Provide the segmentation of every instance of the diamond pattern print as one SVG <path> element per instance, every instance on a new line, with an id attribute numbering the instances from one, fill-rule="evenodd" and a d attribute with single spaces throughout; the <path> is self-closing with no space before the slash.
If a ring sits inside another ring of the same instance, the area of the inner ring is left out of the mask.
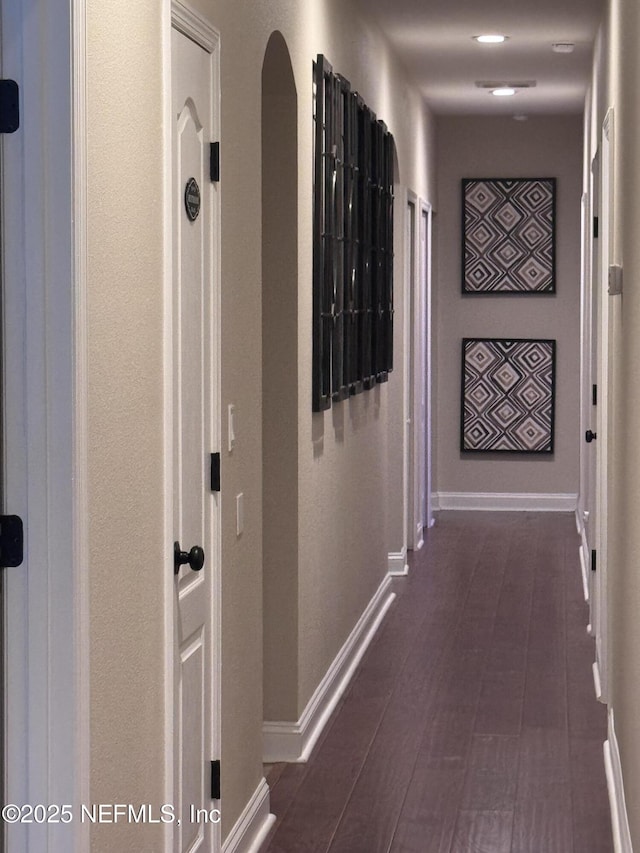
<path id="1" fill-rule="evenodd" d="M 463 293 L 555 293 L 555 178 L 539 179 L 463 179 Z"/>
<path id="2" fill-rule="evenodd" d="M 461 450 L 465 452 L 491 451 L 529 453 L 553 453 L 555 374 L 555 341 L 526 339 L 474 339 L 464 338 L 462 344 L 462 393 Z"/>

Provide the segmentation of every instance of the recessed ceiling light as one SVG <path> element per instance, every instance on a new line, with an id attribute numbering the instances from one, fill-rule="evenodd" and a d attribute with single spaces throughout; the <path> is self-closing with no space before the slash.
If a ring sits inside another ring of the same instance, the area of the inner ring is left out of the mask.
<path id="1" fill-rule="evenodd" d="M 532 88 L 537 86 L 537 82 L 534 80 L 527 80 L 507 79 L 503 79 L 495 80 L 475 81 L 475 86 L 482 89 L 487 89 L 512 88 L 518 90 Z"/>
<path id="2" fill-rule="evenodd" d="M 505 97 L 512 96 L 516 94 L 516 89 L 509 87 L 501 87 L 492 90 L 491 94 L 497 97 Z"/>
<path id="3" fill-rule="evenodd" d="M 499 44 L 505 42 L 508 38 L 507 36 L 499 34 L 484 34 L 482 35 L 474 36 L 473 39 L 482 44 Z"/>

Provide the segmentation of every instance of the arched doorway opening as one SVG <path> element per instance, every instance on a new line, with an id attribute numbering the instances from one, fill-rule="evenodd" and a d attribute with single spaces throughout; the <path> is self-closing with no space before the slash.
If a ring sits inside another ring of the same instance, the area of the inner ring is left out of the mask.
<path id="1" fill-rule="evenodd" d="M 289 53 L 282 34 L 276 31 L 271 35 L 266 50 L 262 73 L 262 325 L 263 559 L 264 719 L 271 721 L 296 720 L 298 716 L 298 258 L 298 181 L 297 94 Z"/>

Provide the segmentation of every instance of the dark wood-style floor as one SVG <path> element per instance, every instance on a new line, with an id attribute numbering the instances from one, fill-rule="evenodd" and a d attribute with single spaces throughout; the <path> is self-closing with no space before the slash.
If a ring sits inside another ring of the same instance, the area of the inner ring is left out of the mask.
<path id="1" fill-rule="evenodd" d="M 264 849 L 271 853 L 599 853 L 613 851 L 602 747 L 606 734 L 606 709 L 595 700 L 592 676 L 593 642 L 586 633 L 587 616 L 578 564 L 578 542 L 573 515 L 548 513 L 450 513 L 441 513 L 425 547 L 413 556 L 409 578 L 394 581 L 398 597 L 307 764 L 271 766 L 268 773 L 272 810 L 278 818 Z"/>

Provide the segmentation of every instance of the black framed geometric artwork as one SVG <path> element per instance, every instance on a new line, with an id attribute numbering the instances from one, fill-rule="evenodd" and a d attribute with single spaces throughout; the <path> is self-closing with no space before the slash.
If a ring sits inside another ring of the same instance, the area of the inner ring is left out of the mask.
<path id="1" fill-rule="evenodd" d="M 552 454 L 554 449 L 555 385 L 556 341 L 546 339 L 510 339 L 464 338 L 462 342 L 461 421 L 460 449 L 464 452 L 490 452 Z"/>
<path id="2" fill-rule="evenodd" d="M 555 293 L 555 244 L 556 178 L 520 178 L 516 179 L 462 179 L 463 238 L 462 255 L 462 292 L 468 294 L 504 294 L 527 295 Z"/>
<path id="3" fill-rule="evenodd" d="M 331 405 L 387 381 L 393 366 L 393 137 L 343 76 L 334 73 L 325 56 L 319 55 L 314 65 L 314 149 L 312 406 L 314 411 L 327 410 Z"/>

